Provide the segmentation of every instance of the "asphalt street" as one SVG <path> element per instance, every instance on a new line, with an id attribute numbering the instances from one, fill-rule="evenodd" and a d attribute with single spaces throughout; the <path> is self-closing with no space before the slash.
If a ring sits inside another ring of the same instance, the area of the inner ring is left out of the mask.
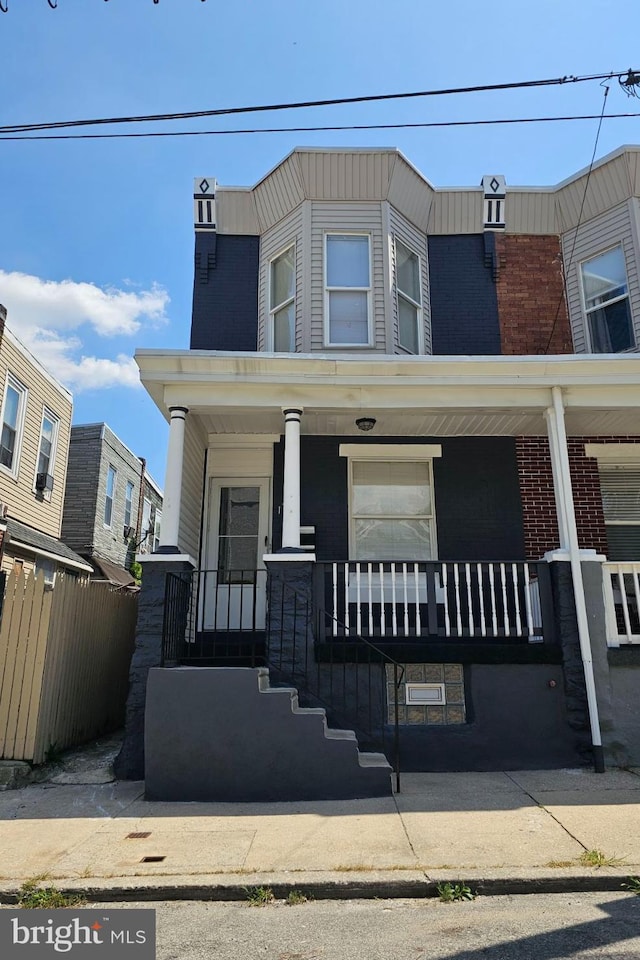
<path id="1" fill-rule="evenodd" d="M 157 912 L 157 960 L 555 960 L 560 957 L 575 960 L 637 960 L 640 955 L 640 897 L 622 892 L 490 897 L 481 897 L 474 901 L 445 904 L 435 900 L 319 901 L 290 906 L 280 901 L 259 907 L 239 902 L 192 902 L 126 903 L 122 907 L 154 907 Z M 111 911 L 119 905 L 111 903 L 91 907 Z"/>

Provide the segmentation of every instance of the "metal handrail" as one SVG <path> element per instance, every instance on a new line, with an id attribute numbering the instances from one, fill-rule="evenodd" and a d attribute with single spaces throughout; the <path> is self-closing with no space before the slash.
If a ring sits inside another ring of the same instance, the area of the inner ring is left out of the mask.
<path id="1" fill-rule="evenodd" d="M 341 715 L 341 709 L 331 697 L 334 689 L 334 668 L 338 665 L 332 658 L 327 665 L 331 672 L 329 682 L 329 698 L 321 693 L 320 672 L 322 665 L 316 658 L 316 690 L 312 686 L 308 660 L 308 648 L 305 641 L 303 680 L 300 673 L 296 671 L 296 635 L 298 615 L 298 605 L 294 607 L 293 642 L 290 671 L 283 667 L 283 626 L 280 622 L 280 663 L 273 660 L 271 620 L 272 608 L 270 603 L 268 610 L 267 642 L 267 663 L 285 679 L 291 682 L 311 699 L 325 707 L 329 714 Z M 405 667 L 380 647 L 363 636 L 352 634 L 348 636 L 344 635 L 339 639 L 334 637 L 329 645 L 332 653 L 339 643 L 352 649 L 360 647 L 375 655 L 376 659 L 366 661 L 369 668 L 374 661 L 384 666 L 385 692 L 387 687 L 386 666 L 393 666 L 394 711 L 393 728 L 393 768 L 396 784 L 396 791 L 400 793 L 399 689 L 404 677 Z M 328 618 L 344 628 L 344 624 L 314 599 L 311 599 L 294 586 L 283 581 L 279 581 L 282 588 L 282 607 L 285 590 L 303 604 L 302 614 L 305 625 L 305 640 L 307 640 L 309 626 L 317 623 L 320 617 Z M 384 730 L 387 707 L 383 699 L 382 736 L 377 738 L 370 722 L 369 730 L 364 730 L 358 715 L 359 698 L 358 683 L 358 667 L 362 663 L 356 654 L 355 669 L 355 721 L 352 725 L 358 730 L 362 730 L 365 736 L 379 741 L 384 750 Z M 346 674 L 347 660 L 343 659 L 339 665 L 342 669 L 342 681 L 343 701 L 346 696 L 347 678 Z M 310 618 L 310 604 L 314 616 Z M 312 629 L 312 640 L 317 640 Z M 371 710 L 369 689 L 369 715 Z M 348 714 L 346 722 L 352 724 Z"/>

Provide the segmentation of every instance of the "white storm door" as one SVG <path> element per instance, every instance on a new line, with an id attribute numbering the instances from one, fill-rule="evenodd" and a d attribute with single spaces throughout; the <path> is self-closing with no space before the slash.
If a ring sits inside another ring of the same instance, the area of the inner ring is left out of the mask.
<path id="1" fill-rule="evenodd" d="M 203 614 L 203 629 L 229 631 L 264 629 L 266 613 L 266 570 L 262 559 L 268 543 L 269 513 L 269 480 L 247 478 L 210 480 L 206 572 L 201 574 L 200 595 Z"/>

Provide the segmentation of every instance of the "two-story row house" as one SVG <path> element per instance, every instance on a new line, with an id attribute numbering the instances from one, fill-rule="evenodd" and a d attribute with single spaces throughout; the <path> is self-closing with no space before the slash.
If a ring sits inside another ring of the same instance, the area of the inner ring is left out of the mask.
<path id="1" fill-rule="evenodd" d="M 260 712 L 268 698 L 246 694 L 242 712 L 221 716 L 214 685 L 232 677 L 221 665 L 263 665 L 336 715 L 366 743 L 394 730 L 402 768 L 421 770 L 514 768 L 592 762 L 640 762 L 637 711 L 628 709 L 638 692 L 640 641 L 640 147 L 625 147 L 554 187 L 514 187 L 498 174 L 479 177 L 479 186 L 437 189 L 395 149 L 296 149 L 253 187 L 224 187 L 208 176 L 195 186 L 195 262 L 190 350 L 138 350 L 142 382 L 171 424 L 160 552 L 148 561 L 167 581 L 164 631 L 141 620 L 128 736 L 119 766 L 123 775 L 141 774 L 141 708 L 149 663 L 203 664 L 203 670 L 152 670 L 147 705 L 147 778 L 151 795 L 182 798 L 275 796 L 223 771 L 236 769 L 228 752 L 195 770 L 193 743 L 215 752 L 232 727 L 245 745 L 262 729 L 261 756 L 286 752 L 264 740 L 273 729 Z M 178 725 L 188 700 L 190 749 L 158 760 L 165 722 Z M 307 796 L 290 763 L 263 781 L 281 780 L 280 797 Z M 323 687 L 340 665 L 341 708 Z M 313 794 L 341 796 L 340 775 Z M 256 784 L 261 757 L 242 760 Z M 364 663 L 375 678 L 360 692 Z"/>
<path id="2" fill-rule="evenodd" d="M 41 364 L 6 325 L 6 309 L 0 306 L 0 387 L 1 393 L 0 422 L 0 569 L 5 574 L 16 572 L 43 574 L 46 583 L 53 585 L 57 573 L 86 576 L 91 570 L 86 561 L 60 539 L 72 412 L 72 395 Z"/>
<path id="3" fill-rule="evenodd" d="M 92 578 L 130 587 L 136 582 L 130 571 L 136 556 L 150 553 L 159 546 L 160 527 L 162 518 L 162 491 L 146 469 L 146 462 L 131 451 L 106 423 L 76 425 L 71 428 L 67 480 L 62 529 L 63 539 L 79 553 L 92 568 Z"/>

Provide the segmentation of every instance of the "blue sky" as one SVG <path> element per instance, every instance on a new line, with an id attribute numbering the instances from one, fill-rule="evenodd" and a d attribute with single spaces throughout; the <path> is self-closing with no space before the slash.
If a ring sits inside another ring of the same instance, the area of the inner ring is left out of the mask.
<path id="1" fill-rule="evenodd" d="M 138 455 L 146 457 L 152 474 L 163 483 L 167 432 L 164 420 L 139 384 L 132 356 L 136 347 L 181 348 L 188 347 L 193 263 L 192 181 L 203 173 L 226 185 L 251 185 L 297 145 L 396 146 L 437 186 L 478 184 L 483 173 L 504 173 L 510 184 L 553 184 L 590 163 L 597 120 L 524 126 L 251 135 L 136 140 L 1 142 L 0 299 L 9 309 L 8 324 L 74 392 L 75 423 L 105 421 Z M 242 105 L 340 97 L 640 69 L 640 8 L 626 3 L 623 17 L 614 16 L 612 0 L 539 0 L 517 4 L 500 0 L 486 6 L 470 0 L 438 5 L 414 0 L 325 0 L 320 4 L 291 0 L 205 0 L 60 0 L 52 11 L 45 0 L 9 0 L 9 13 L 0 15 L 4 93 L 1 124 L 221 108 Z M 323 108 L 160 125 L 156 129 L 174 130 L 329 124 L 392 123 L 600 113 L 604 90 L 594 82 L 553 88 Z M 598 157 L 625 143 L 640 143 L 640 118 L 605 120 L 600 136 Z M 607 112 L 640 112 L 640 101 L 627 98 L 614 80 L 610 85 Z"/>

